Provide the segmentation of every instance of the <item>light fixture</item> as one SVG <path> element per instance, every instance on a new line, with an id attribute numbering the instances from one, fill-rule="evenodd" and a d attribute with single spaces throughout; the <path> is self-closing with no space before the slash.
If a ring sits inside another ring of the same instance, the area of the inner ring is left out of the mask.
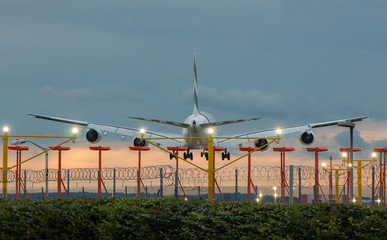
<path id="1" fill-rule="evenodd" d="M 11 145 L 21 145 L 25 143 L 27 141 L 23 139 L 15 139 L 17 140 L 13 140 L 11 143 Z"/>
<path id="2" fill-rule="evenodd" d="M 4 134 L 8 134 L 9 130 L 9 127 L 8 126 L 4 126 L 3 129 Z"/>
<path id="3" fill-rule="evenodd" d="M 141 128 L 140 131 L 141 137 L 143 137 L 146 131 L 144 128 Z"/>
<path id="4" fill-rule="evenodd" d="M 342 158 L 345 159 L 347 158 L 348 154 L 345 152 L 342 153 Z"/>
<path id="5" fill-rule="evenodd" d="M 322 164 L 323 169 L 324 168 L 326 167 L 326 163 L 324 161 Z"/>
<path id="6" fill-rule="evenodd" d="M 79 131 L 78 128 L 74 127 L 72 130 L 72 132 L 74 135 L 78 134 Z"/>
<path id="7" fill-rule="evenodd" d="M 209 128 L 208 131 L 208 132 L 211 136 L 214 132 L 214 129 L 213 128 Z"/>
<path id="8" fill-rule="evenodd" d="M 282 133 L 282 130 L 278 128 L 277 130 L 276 128 L 276 132 L 278 138 Z"/>
<path id="9" fill-rule="evenodd" d="M 377 153 L 375 152 L 373 152 L 372 155 L 371 155 L 373 160 L 375 160 L 377 157 Z"/>

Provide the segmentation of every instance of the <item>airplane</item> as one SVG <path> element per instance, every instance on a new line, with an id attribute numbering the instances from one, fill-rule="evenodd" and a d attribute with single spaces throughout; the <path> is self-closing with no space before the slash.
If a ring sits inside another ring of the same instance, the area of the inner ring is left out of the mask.
<path id="1" fill-rule="evenodd" d="M 216 121 L 210 114 L 199 110 L 198 97 L 196 58 L 194 55 L 194 63 L 193 70 L 194 74 L 193 81 L 193 111 L 186 116 L 183 122 L 176 122 L 128 116 L 128 118 L 144 121 L 152 122 L 170 125 L 182 128 L 182 135 L 150 131 L 146 131 L 144 138 L 149 138 L 153 137 L 160 138 L 170 138 L 161 140 L 155 141 L 158 145 L 186 147 L 189 149 L 184 154 L 184 159 L 189 159 L 193 160 L 192 149 L 203 149 L 207 144 L 207 139 L 169 139 L 171 138 L 192 137 L 207 137 L 209 128 L 225 125 L 257 120 L 261 118 L 254 118 L 224 121 Z M 147 142 L 140 137 L 139 129 L 112 125 L 108 125 L 62 118 L 30 113 L 27 114 L 36 118 L 54 121 L 87 127 L 86 138 L 91 144 L 98 143 L 105 136 L 109 133 L 114 133 L 122 136 L 122 141 L 128 136 L 133 137 L 133 146 L 146 146 Z M 222 159 L 230 159 L 230 152 L 227 152 L 227 148 L 249 142 L 254 142 L 254 147 L 261 147 L 261 151 L 268 150 L 268 141 L 266 138 L 276 137 L 276 129 L 269 129 L 267 130 L 255 131 L 226 137 L 261 138 L 263 139 L 214 139 L 214 146 L 226 148 L 222 154 Z M 337 125 L 344 122 L 356 122 L 368 118 L 366 115 L 361 117 L 351 118 L 326 122 L 314 123 L 296 127 L 290 127 L 281 129 L 281 135 L 298 132 L 299 134 L 299 141 L 304 145 L 311 145 L 315 139 L 312 129 L 315 128 Z M 205 155 L 208 159 L 208 155 L 203 151 L 200 156 Z"/>

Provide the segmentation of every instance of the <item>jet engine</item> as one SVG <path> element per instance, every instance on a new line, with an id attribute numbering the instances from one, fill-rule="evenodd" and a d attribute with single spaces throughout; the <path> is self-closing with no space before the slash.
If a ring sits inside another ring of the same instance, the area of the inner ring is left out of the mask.
<path id="1" fill-rule="evenodd" d="M 133 143 L 134 146 L 139 146 L 144 147 L 148 146 L 148 142 L 146 142 L 143 138 L 142 140 L 139 138 L 134 138 Z"/>
<path id="2" fill-rule="evenodd" d="M 90 129 L 89 129 L 86 134 L 86 139 L 91 143 L 97 143 L 101 140 L 103 135 L 101 131 L 100 130 Z"/>
<path id="3" fill-rule="evenodd" d="M 305 145 L 309 145 L 313 143 L 315 138 L 313 132 L 308 130 L 309 131 L 305 131 L 300 134 L 299 139 L 300 142 Z"/>
<path id="4" fill-rule="evenodd" d="M 269 145 L 267 145 L 265 144 L 269 144 L 268 143 L 268 140 L 266 139 L 259 139 L 254 142 L 255 147 L 261 148 L 261 151 L 264 151 L 268 149 Z M 266 145 L 265 147 L 264 144 L 265 145 Z M 262 147 L 263 145 L 264 147 Z"/>

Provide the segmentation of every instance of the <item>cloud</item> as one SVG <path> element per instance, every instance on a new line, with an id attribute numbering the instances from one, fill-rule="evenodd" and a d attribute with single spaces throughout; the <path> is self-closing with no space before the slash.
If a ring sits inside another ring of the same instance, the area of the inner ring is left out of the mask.
<path id="1" fill-rule="evenodd" d="M 72 101 L 78 103 L 93 103 L 97 104 L 114 103 L 121 103 L 122 101 L 129 102 L 134 102 L 139 104 L 143 104 L 144 102 L 140 96 L 134 93 L 129 90 L 114 85 L 112 86 L 105 86 L 98 88 L 91 88 L 93 87 L 85 88 L 55 89 L 50 86 L 46 86 L 42 87 L 37 90 L 37 96 L 41 96 L 44 101 L 52 100 L 50 101 Z"/>

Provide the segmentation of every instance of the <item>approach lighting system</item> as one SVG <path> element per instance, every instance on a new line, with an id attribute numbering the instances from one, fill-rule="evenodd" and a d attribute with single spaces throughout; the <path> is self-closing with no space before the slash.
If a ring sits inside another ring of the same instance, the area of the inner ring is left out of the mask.
<path id="1" fill-rule="evenodd" d="M 325 168 L 326 167 L 326 163 L 324 163 L 326 162 L 322 163 L 322 167 Z"/>
<path id="2" fill-rule="evenodd" d="M 208 132 L 211 136 L 214 132 L 214 129 L 213 128 L 209 128 L 208 131 Z"/>
<path id="3" fill-rule="evenodd" d="M 3 127 L 3 131 L 6 135 L 9 131 L 9 127 L 8 126 L 5 126 Z"/>
<path id="4" fill-rule="evenodd" d="M 347 157 L 347 153 L 345 152 L 342 153 L 342 158 L 345 160 Z"/>
<path id="5" fill-rule="evenodd" d="M 378 153 L 374 152 L 372 154 L 372 158 L 374 161 L 377 157 L 377 154 Z"/>

